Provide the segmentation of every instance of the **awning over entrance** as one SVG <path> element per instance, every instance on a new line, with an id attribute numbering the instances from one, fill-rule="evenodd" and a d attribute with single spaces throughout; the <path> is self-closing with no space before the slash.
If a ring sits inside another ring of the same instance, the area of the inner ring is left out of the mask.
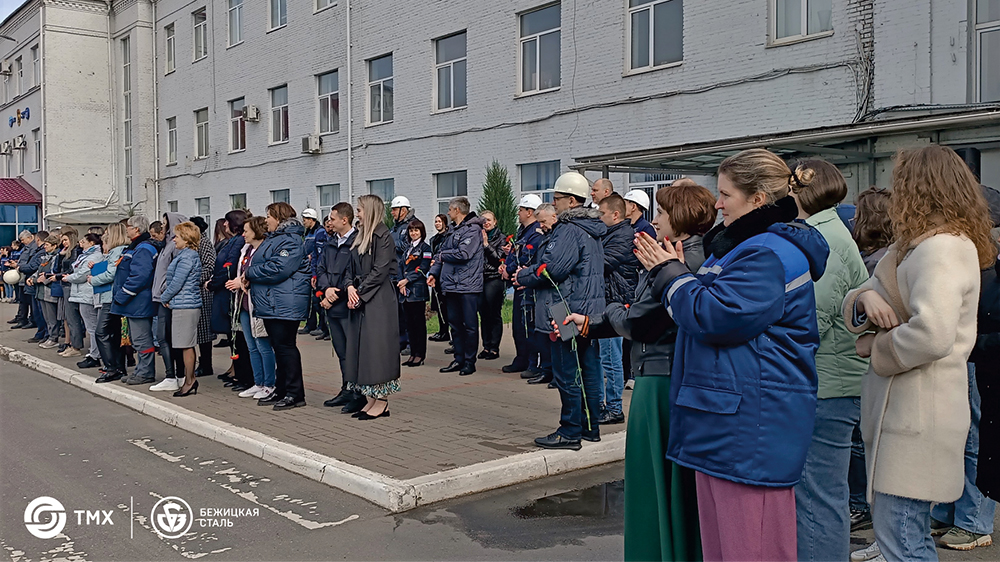
<path id="1" fill-rule="evenodd" d="M 22 178 L 0 178 L 0 204 L 24 204 L 39 205 L 41 202 L 41 194 Z"/>
<path id="2" fill-rule="evenodd" d="M 575 158 L 576 164 L 570 167 L 578 171 L 589 171 L 627 173 L 675 173 L 689 175 L 714 175 L 722 160 L 743 150 L 754 148 L 766 148 L 786 159 L 802 157 L 821 157 L 838 165 L 869 163 L 891 156 L 893 152 L 876 152 L 876 140 L 880 137 L 899 134 L 932 134 L 954 129 L 968 129 L 1000 125 L 1000 104 L 975 106 L 958 110 L 935 110 L 925 115 L 856 123 L 851 124 L 680 145 L 644 150 Z M 998 138 L 989 144 L 996 147 Z"/>

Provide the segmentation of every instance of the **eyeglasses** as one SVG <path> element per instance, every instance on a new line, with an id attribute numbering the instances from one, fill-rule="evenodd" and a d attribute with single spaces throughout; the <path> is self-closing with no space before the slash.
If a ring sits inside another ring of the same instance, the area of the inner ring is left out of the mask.
<path id="1" fill-rule="evenodd" d="M 556 201 L 568 198 L 571 196 L 567 195 L 555 195 L 554 193 L 553 198 L 553 200 Z"/>

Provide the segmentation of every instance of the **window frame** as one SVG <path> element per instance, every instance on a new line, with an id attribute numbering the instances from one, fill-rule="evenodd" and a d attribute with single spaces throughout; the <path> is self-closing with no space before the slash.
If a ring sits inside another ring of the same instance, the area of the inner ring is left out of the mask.
<path id="1" fill-rule="evenodd" d="M 322 12 L 336 6 L 337 4 L 337 0 L 316 0 L 313 2 L 314 14 Z M 327 5 L 320 7 L 319 3 L 323 1 L 328 1 Z"/>
<path id="2" fill-rule="evenodd" d="M 247 192 L 241 193 L 233 193 L 229 194 L 229 205 L 231 209 L 236 210 L 248 210 L 248 205 Z M 238 202 L 238 198 L 242 196 L 242 207 Z"/>
<path id="3" fill-rule="evenodd" d="M 434 196 L 438 211 L 438 214 L 447 214 L 448 204 L 451 199 L 458 196 L 463 196 L 468 197 L 468 170 L 452 170 L 452 171 L 433 173 L 434 185 Z M 460 173 L 464 179 L 464 189 L 465 193 L 459 193 L 461 185 L 456 184 L 455 194 L 442 197 L 440 194 L 441 180 L 447 177 L 457 176 Z"/>
<path id="4" fill-rule="evenodd" d="M 167 205 L 168 212 L 178 212 L 178 200 L 168 200 L 167 203 L 166 201 Z"/>
<path id="5" fill-rule="evenodd" d="M 290 188 L 284 188 L 282 189 L 270 190 L 271 202 L 274 203 L 281 202 L 290 203 Z M 286 195 L 284 199 L 277 199 L 275 195 L 282 194 Z"/>
<path id="6" fill-rule="evenodd" d="M 684 62 L 684 52 L 683 48 L 684 36 L 684 24 L 682 15 L 681 28 L 682 51 L 680 60 L 665 63 L 658 65 L 654 64 L 655 56 L 655 6 L 673 1 L 681 2 L 683 15 L 683 0 L 652 0 L 646 4 L 633 7 L 629 6 L 630 0 L 625 0 L 626 14 L 625 54 L 625 71 L 624 76 L 639 74 L 681 66 Z M 646 10 L 650 11 L 649 23 L 649 43 L 648 47 L 649 65 L 641 67 L 632 67 L 632 39 L 633 31 L 632 18 L 633 14 Z"/>
<path id="7" fill-rule="evenodd" d="M 168 166 L 177 164 L 177 152 L 178 148 L 177 143 L 177 119 L 175 115 L 166 119 L 167 135 L 167 154 L 166 158 Z"/>
<path id="8" fill-rule="evenodd" d="M 808 34 L 808 2 L 812 0 L 799 0 L 802 6 L 801 10 L 802 16 L 800 34 L 778 38 L 777 33 L 777 19 L 778 9 L 777 4 L 778 0 L 768 0 L 768 14 L 769 18 L 768 29 L 767 47 L 776 47 L 810 41 L 832 36 L 835 31 L 834 29 Z M 831 12 L 831 26 L 833 25 L 832 18 L 832 9 Z"/>
<path id="9" fill-rule="evenodd" d="M 971 20 L 973 23 L 973 35 L 974 47 L 976 52 L 975 56 L 974 77 L 974 85 L 975 101 L 978 103 L 992 103 L 994 102 L 983 102 L 983 83 L 982 79 L 983 69 L 982 55 L 983 51 L 982 44 L 983 36 L 989 33 L 1000 33 L 1000 18 L 990 21 L 979 23 L 978 3 L 972 3 L 976 12 Z M 1000 102 L 1000 98 L 993 101 Z"/>
<path id="10" fill-rule="evenodd" d="M 125 193 L 124 199 L 128 203 L 133 202 L 133 178 L 134 166 L 132 150 L 132 115 L 131 92 L 131 43 L 129 35 L 120 40 L 122 63 L 122 88 L 123 102 L 122 106 L 123 116 L 122 124 L 123 128 L 122 136 L 123 144 L 123 173 Z"/>
<path id="11" fill-rule="evenodd" d="M 174 23 L 164 26 L 165 42 L 165 54 L 166 58 L 165 67 L 165 75 L 173 73 L 176 69 L 176 31 Z"/>
<path id="12" fill-rule="evenodd" d="M 33 151 L 33 171 L 40 171 L 41 161 L 41 145 L 42 141 L 41 139 L 40 128 L 32 129 Z"/>
<path id="13" fill-rule="evenodd" d="M 394 74 L 395 70 L 393 57 L 393 53 L 392 52 L 372 58 L 366 60 L 366 100 L 365 123 L 365 127 L 377 126 L 394 122 L 395 110 L 394 100 L 395 92 Z M 372 64 L 377 61 L 388 57 L 393 68 L 390 74 L 386 77 L 378 79 L 373 81 L 371 77 L 372 73 Z M 378 85 L 380 89 L 379 105 L 380 121 L 371 121 L 373 103 L 371 89 L 373 85 Z M 385 120 L 385 82 L 392 82 L 391 87 L 393 103 L 392 106 L 392 118 Z"/>
<path id="14" fill-rule="evenodd" d="M 200 216 L 209 224 L 211 224 L 211 197 L 209 196 L 194 198 L 195 208 L 195 216 Z M 201 207 L 202 203 L 205 203 L 207 209 L 207 213 L 202 213 L 202 209 Z"/>
<path id="15" fill-rule="evenodd" d="M 517 56 L 517 97 L 524 97 L 552 92 L 561 89 L 561 70 L 562 60 L 561 51 L 562 47 L 561 36 L 562 23 L 561 18 L 561 2 L 554 2 L 526 10 L 517 14 L 518 45 Z M 541 48 L 540 50 L 541 37 L 552 33 L 559 33 L 560 38 L 559 45 L 560 54 L 559 75 L 559 85 L 544 89 L 540 89 Z M 549 8 L 554 6 L 560 6 L 560 17 L 559 26 L 526 36 L 521 35 L 522 19 L 529 14 Z M 523 75 L 524 71 L 523 62 L 523 54 L 524 44 L 534 40 L 536 44 L 535 53 L 536 75 L 535 82 L 536 90 L 523 90 Z"/>
<path id="16" fill-rule="evenodd" d="M 320 136 L 338 133 L 339 131 L 340 114 L 339 95 L 339 69 L 333 70 L 316 76 L 317 106 L 317 131 Z M 330 92 L 324 93 L 320 90 L 322 82 L 322 78 L 331 74 L 336 75 L 337 84 L 337 88 Z M 329 125 L 333 126 L 330 130 L 324 131 L 323 126 L 322 111 L 324 102 L 329 103 Z M 330 101 L 336 98 L 336 112 L 334 112 L 334 106 Z"/>
<path id="17" fill-rule="evenodd" d="M 228 0 L 227 7 L 227 48 L 237 46 L 244 42 L 243 34 L 244 30 L 243 9 L 244 0 Z M 238 40 L 233 42 L 233 13 L 236 12 L 236 16 L 238 20 L 238 24 L 237 28 L 238 34 Z"/>
<path id="18" fill-rule="evenodd" d="M 269 112 L 269 135 L 268 140 L 269 146 L 279 145 L 288 143 L 290 138 L 289 108 L 288 97 L 288 85 L 285 84 L 268 90 L 270 107 Z M 284 125 L 284 137 L 279 140 L 275 140 L 275 112 L 277 109 L 279 113 L 279 127 Z M 281 89 L 285 90 L 285 100 L 284 105 L 274 106 L 274 93 Z"/>
<path id="19" fill-rule="evenodd" d="M 463 30 L 435 39 L 433 43 L 434 66 L 432 80 L 432 113 L 443 113 L 468 108 L 468 55 L 467 30 Z M 459 35 L 466 35 L 466 44 L 465 53 L 462 57 L 446 61 L 441 63 L 437 62 L 437 44 L 440 41 L 458 36 Z M 466 81 L 465 104 L 458 106 L 455 105 L 455 94 L 454 65 L 459 62 L 466 62 Z M 439 85 L 438 72 L 445 67 L 449 68 L 449 76 L 451 88 L 451 106 L 443 108 L 438 107 L 440 106 L 438 97 L 440 92 Z"/>
<path id="20" fill-rule="evenodd" d="M 330 210 L 339 202 L 341 189 L 339 183 L 331 183 L 329 184 L 321 184 L 316 186 L 317 201 L 317 205 L 320 211 L 320 222 L 322 223 L 329 214 Z M 323 192 L 324 188 L 331 188 L 333 197 L 332 198 L 333 202 L 328 205 L 323 205 Z"/>
<path id="21" fill-rule="evenodd" d="M 391 200 L 395 197 L 395 188 L 394 177 L 387 178 L 381 178 L 366 181 L 366 186 L 369 194 L 377 195 L 382 198 L 384 203 L 387 207 L 391 204 Z M 387 186 L 391 187 L 391 193 L 373 193 L 372 188 L 378 183 L 379 186 Z M 389 182 L 388 184 L 381 182 Z"/>
<path id="22" fill-rule="evenodd" d="M 32 57 L 32 76 L 33 78 L 32 87 L 39 86 L 41 83 L 41 69 L 40 46 L 37 44 L 30 49 Z"/>
<path id="23" fill-rule="evenodd" d="M 209 52 L 208 37 L 208 32 L 207 11 L 204 7 L 191 13 L 193 23 L 192 34 L 193 62 L 197 62 L 206 58 Z M 198 44 L 199 33 L 201 36 L 203 53 L 199 57 Z M 198 20 L 199 16 L 204 17 L 204 20 L 199 23 Z"/>
<path id="24" fill-rule="evenodd" d="M 15 77 L 15 83 L 16 93 L 15 97 L 21 96 L 24 92 L 24 81 L 23 58 L 20 56 L 15 58 L 14 64 L 16 65 L 13 73 Z"/>
<path id="25" fill-rule="evenodd" d="M 210 117 L 208 107 L 194 110 L 195 133 L 194 138 L 195 155 L 194 160 L 198 160 L 207 159 L 210 154 Z M 200 112 L 205 112 L 205 121 L 199 121 L 198 119 Z M 204 147 L 201 144 L 201 134 L 204 129 Z M 202 152 L 202 147 L 204 150 L 204 155 Z"/>
<path id="26" fill-rule="evenodd" d="M 241 97 L 228 101 L 229 117 L 229 153 L 231 154 L 246 151 L 246 129 L 245 110 L 246 106 L 245 97 Z M 235 115 L 237 107 L 240 107 L 239 116 Z M 237 102 L 242 105 L 237 106 Z"/>
<path id="27" fill-rule="evenodd" d="M 287 0 L 268 0 L 267 29 L 268 33 L 287 26 L 288 14 L 288 9 Z M 279 6 L 279 21 L 281 18 L 282 12 L 281 7 L 283 7 L 284 22 L 282 22 L 276 25 L 272 18 L 273 14 L 273 10 L 272 6 L 276 4 Z"/>
<path id="28" fill-rule="evenodd" d="M 517 165 L 518 175 L 518 186 L 519 192 L 518 199 L 526 194 L 531 193 L 538 195 L 545 203 L 552 203 L 554 191 L 552 188 L 541 190 L 525 190 L 524 186 L 525 172 L 524 170 L 525 166 L 533 166 L 554 165 L 553 184 L 558 177 L 561 166 L 561 160 L 557 159 L 534 162 L 530 162 Z"/>

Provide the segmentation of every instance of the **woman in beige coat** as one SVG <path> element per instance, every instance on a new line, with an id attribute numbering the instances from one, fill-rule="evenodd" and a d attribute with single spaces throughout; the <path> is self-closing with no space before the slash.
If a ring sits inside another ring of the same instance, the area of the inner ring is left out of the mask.
<path id="1" fill-rule="evenodd" d="M 976 179 L 958 155 L 948 148 L 933 145 L 898 154 L 893 175 L 893 189 L 889 206 L 894 242 L 876 268 L 874 276 L 858 289 L 849 293 L 844 302 L 844 316 L 851 332 L 866 334 L 857 340 L 858 355 L 871 357 L 871 366 L 862 383 L 862 433 L 866 445 L 869 491 L 877 542 L 886 560 L 938 560 L 930 529 L 931 502 L 951 502 L 961 497 L 964 480 L 964 449 L 970 421 L 966 363 L 976 340 L 976 318 L 980 286 L 980 269 L 990 266 L 997 255 L 990 239 L 987 208 Z"/>

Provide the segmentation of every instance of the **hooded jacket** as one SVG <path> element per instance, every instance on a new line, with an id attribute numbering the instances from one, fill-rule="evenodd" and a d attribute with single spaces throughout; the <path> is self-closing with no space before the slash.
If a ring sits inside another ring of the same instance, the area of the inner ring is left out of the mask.
<path id="1" fill-rule="evenodd" d="M 151 243 L 149 232 L 144 232 L 135 238 L 122 254 L 118 261 L 113 284 L 113 297 L 111 313 L 129 318 L 149 318 L 155 316 L 155 307 L 152 300 L 152 287 L 154 280 L 154 270 L 158 253 L 156 247 Z"/>
<path id="2" fill-rule="evenodd" d="M 158 257 L 156 263 L 152 291 L 152 297 L 154 302 L 161 302 L 161 295 L 166 286 L 167 280 L 166 276 L 169 265 L 178 252 L 174 241 L 175 235 L 175 227 L 179 224 L 188 220 L 188 218 L 180 213 L 169 212 L 165 214 L 167 220 L 164 226 L 165 234 L 164 242 L 165 244 Z"/>
<path id="3" fill-rule="evenodd" d="M 791 488 L 799 480 L 813 432 L 817 386 L 815 355 L 819 342 L 813 282 L 823 275 L 830 248 L 820 233 L 797 218 L 798 210 L 792 197 L 783 197 L 777 203 L 753 210 L 726 227 L 720 223 L 706 235 L 706 248 L 712 253 L 695 275 L 676 260 L 654 269 L 654 290 L 679 328 L 672 370 L 670 430 L 667 459 L 717 478 L 750 485 Z"/>
<path id="4" fill-rule="evenodd" d="M 638 284 L 640 264 L 634 252 L 635 247 L 634 243 L 635 231 L 628 220 L 623 220 L 617 224 L 608 227 L 607 233 L 602 237 L 602 243 L 604 254 L 605 295 L 607 303 L 617 303 L 630 304 L 634 300 L 636 288 Z"/>
<path id="5" fill-rule="evenodd" d="M 98 262 L 103 261 L 103 256 L 100 251 L 100 246 L 95 245 L 82 252 L 72 265 L 72 272 L 63 279 L 71 285 L 68 301 L 70 302 L 92 306 L 94 305 L 94 297 L 93 286 L 89 283 L 87 278 L 90 274 L 91 267 Z"/>
<path id="6" fill-rule="evenodd" d="M 560 213 L 548 239 L 536 255 L 537 267 L 523 269 L 517 278 L 518 283 L 535 291 L 536 312 L 535 319 L 536 331 L 552 333 L 550 306 L 560 302 L 559 293 L 565 298 L 571 312 L 598 318 L 605 311 L 604 259 L 601 238 L 608 232 L 598 210 L 580 206 Z M 543 265 L 551 280 L 539 272 Z M 552 286 L 553 282 L 559 285 L 559 292 Z"/>
<path id="7" fill-rule="evenodd" d="M 202 301 L 200 286 L 200 280 L 202 273 L 202 267 L 201 260 L 197 251 L 190 248 L 184 248 L 179 251 L 168 267 L 167 274 L 168 281 L 161 296 L 161 302 L 168 305 L 171 310 L 192 309 L 202 308 Z"/>
<path id="8" fill-rule="evenodd" d="M 284 221 L 273 231 L 268 234 L 255 253 L 244 275 L 250 282 L 250 292 L 255 316 L 262 319 L 305 320 L 309 309 L 311 271 L 304 249 L 303 235 L 305 227 L 297 220 L 293 218 Z"/>
<path id="9" fill-rule="evenodd" d="M 483 291 L 484 250 L 482 233 L 484 220 L 471 211 L 461 223 L 447 231 L 439 252 L 434 258 L 434 263 L 430 273 L 439 283 L 443 293 L 477 294 Z"/>

